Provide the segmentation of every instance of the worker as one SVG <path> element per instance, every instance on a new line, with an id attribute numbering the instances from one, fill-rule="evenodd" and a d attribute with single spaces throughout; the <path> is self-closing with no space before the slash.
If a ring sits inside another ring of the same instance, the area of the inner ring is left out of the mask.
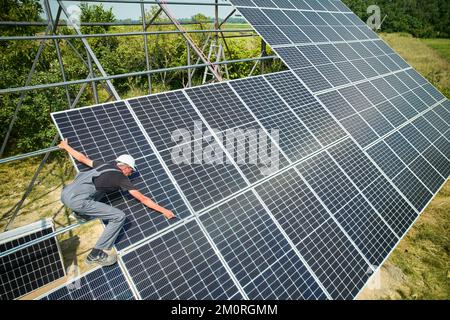
<path id="1" fill-rule="evenodd" d="M 86 258 L 87 264 L 96 264 L 104 266 L 108 266 L 117 262 L 117 255 L 113 253 L 108 254 L 102 250 L 110 250 L 113 246 L 116 239 L 120 232 L 125 220 L 125 212 L 99 201 L 108 193 L 116 191 L 120 189 L 126 190 L 135 198 L 148 207 L 164 215 L 167 219 L 171 219 L 175 217 L 172 211 L 164 208 L 155 203 L 136 189 L 128 178 L 136 169 L 134 158 L 129 155 L 122 155 L 118 157 L 114 163 L 104 163 L 100 161 L 93 161 L 83 154 L 75 150 L 68 144 L 68 139 L 60 141 L 58 147 L 67 151 L 73 158 L 91 168 L 91 170 L 80 172 L 72 183 L 66 186 L 63 190 L 61 196 L 61 200 L 68 208 L 72 209 L 76 217 L 83 220 L 89 220 L 98 218 L 108 223 L 105 229 L 92 250 Z"/>

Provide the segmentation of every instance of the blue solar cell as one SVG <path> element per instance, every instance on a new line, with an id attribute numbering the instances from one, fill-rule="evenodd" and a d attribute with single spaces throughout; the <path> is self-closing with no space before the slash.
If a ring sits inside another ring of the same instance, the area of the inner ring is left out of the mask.
<path id="1" fill-rule="evenodd" d="M 375 108 L 370 108 L 361 112 L 360 114 L 362 117 L 379 136 L 381 137 L 393 130 L 394 128 L 379 111 Z"/>
<path id="2" fill-rule="evenodd" d="M 322 76 L 316 68 L 312 67 L 308 67 L 308 68 L 293 70 L 309 88 L 314 92 L 316 92 L 331 88 L 332 87 L 330 83 Z"/>
<path id="3" fill-rule="evenodd" d="M 249 23 L 255 26 L 270 26 L 274 25 L 271 21 L 260 9 L 254 8 L 238 8 L 239 12 L 247 19 Z"/>
<path id="4" fill-rule="evenodd" d="M 422 116 L 435 128 L 442 134 L 443 134 L 448 130 L 450 129 L 449 125 L 440 117 L 432 110 L 428 112 Z"/>
<path id="5" fill-rule="evenodd" d="M 434 108 L 433 111 L 442 119 L 448 124 L 446 125 L 450 125 L 450 112 L 448 112 L 445 108 L 443 104 Z"/>
<path id="6" fill-rule="evenodd" d="M 267 207 L 277 220 L 281 226 L 295 245 L 299 245 L 305 237 L 316 229 L 330 217 L 326 210 L 319 201 L 309 189 L 295 170 L 291 169 L 274 177 L 255 188 L 255 189 Z"/>
<path id="7" fill-rule="evenodd" d="M 415 207 L 419 212 L 423 210 L 433 196 L 423 184 L 415 177 L 409 169 L 405 169 L 392 181 L 398 188 L 408 199 Z"/>
<path id="8" fill-rule="evenodd" d="M 294 25 L 294 24 L 281 10 L 277 9 L 263 9 L 264 14 L 272 20 L 273 24 L 275 24 L 279 26 L 283 25 L 288 26 Z"/>
<path id="9" fill-rule="evenodd" d="M 450 151 L 450 142 L 443 137 L 434 143 L 435 146 L 430 146 L 422 155 L 441 175 L 442 177 L 447 178 L 450 176 L 450 159 L 449 155 Z"/>
<path id="10" fill-rule="evenodd" d="M 248 6 L 253 7 L 256 5 L 251 1 L 253 0 L 232 0 L 231 2 L 236 6 Z"/>
<path id="11" fill-rule="evenodd" d="M 358 191 L 344 173 L 326 152 L 322 152 L 297 166 L 301 174 L 323 202 L 332 213 L 335 213 L 348 203 L 352 198 L 358 194 Z"/>
<path id="12" fill-rule="evenodd" d="M 354 81 L 352 82 L 359 81 L 365 79 L 364 75 L 358 71 L 358 69 L 353 66 L 350 62 L 338 62 L 340 63 L 336 63 L 336 65 L 341 71 L 341 72 L 345 74 L 349 80 Z"/>
<path id="13" fill-rule="evenodd" d="M 383 78 L 400 94 L 402 94 L 410 90 L 409 89 L 395 74 L 393 74 Z"/>
<path id="14" fill-rule="evenodd" d="M 363 110 L 365 110 L 372 107 L 372 103 L 355 87 L 354 86 L 350 86 L 339 90 L 339 91 L 346 100 L 350 103 L 353 108 L 359 112 Z"/>
<path id="15" fill-rule="evenodd" d="M 376 105 L 382 103 L 386 101 L 386 99 L 382 93 L 369 82 L 364 82 L 357 85 L 356 86 L 370 102 L 374 105 Z"/>
<path id="16" fill-rule="evenodd" d="M 134 296 L 118 264 L 113 265 L 113 266 L 97 269 L 89 273 L 69 284 L 61 287 L 41 298 L 41 300 L 135 300 Z"/>
<path id="17" fill-rule="evenodd" d="M 418 113 L 411 105 L 410 103 L 401 96 L 399 96 L 394 98 L 390 101 L 392 104 L 405 118 L 410 119 L 416 116 Z"/>
<path id="18" fill-rule="evenodd" d="M 295 24 L 296 25 L 300 27 L 300 29 L 304 29 L 303 28 L 299 26 L 305 26 L 312 25 L 310 21 L 305 17 L 302 12 L 289 10 L 285 10 L 283 11 Z"/>
<path id="19" fill-rule="evenodd" d="M 371 274 L 369 266 L 334 221 L 330 219 L 325 222 L 322 227 L 313 232 L 310 236 L 303 241 L 299 250 L 301 254 L 305 259 L 333 299 L 350 299 L 354 298 L 367 281 Z"/>
<path id="20" fill-rule="evenodd" d="M 344 85 L 349 83 L 350 82 L 347 78 L 335 65 L 331 64 L 325 64 L 327 65 L 323 65 L 317 66 L 317 68 L 326 79 L 335 87 Z"/>
<path id="21" fill-rule="evenodd" d="M 396 244 L 398 240 L 397 236 L 394 234 L 365 199 L 360 194 L 355 198 L 336 214 L 336 218 L 356 245 L 361 251 L 370 263 L 375 266 L 379 266 L 389 254 Z"/>
<path id="22" fill-rule="evenodd" d="M 354 139 L 359 143 L 361 147 L 365 147 L 373 142 L 378 139 L 377 135 L 363 119 L 358 115 L 354 115 L 342 120 L 341 119 L 341 123 Z"/>
<path id="23" fill-rule="evenodd" d="M 441 135 L 438 130 L 437 130 L 423 117 L 421 117 L 413 121 L 413 125 L 432 143 L 441 137 Z"/>
<path id="24" fill-rule="evenodd" d="M 386 138 L 385 141 L 387 144 L 394 152 L 404 163 L 408 165 L 415 159 L 420 155 L 414 148 L 399 132 L 396 132 Z"/>
<path id="25" fill-rule="evenodd" d="M 324 42 L 328 42 L 328 39 L 321 33 L 317 27 L 310 25 L 304 25 L 306 26 L 301 26 L 300 28 L 306 35 L 306 36 L 312 40 L 317 43 Z"/>
<path id="26" fill-rule="evenodd" d="M 297 78 L 292 72 L 280 72 L 282 73 L 270 74 L 264 76 L 268 81 L 286 102 L 287 104 L 293 108 L 301 106 L 312 103 L 317 101 L 316 99 Z"/>
<path id="27" fill-rule="evenodd" d="M 380 113 L 384 115 L 389 122 L 395 127 L 397 127 L 405 123 L 407 120 L 394 106 L 391 102 L 387 101 L 385 102 L 380 104 L 374 107 L 380 112 Z"/>
<path id="28" fill-rule="evenodd" d="M 432 193 L 436 193 L 440 188 L 445 181 L 439 173 L 420 155 L 415 161 L 411 163 L 410 168 L 411 170 L 420 180 Z"/>
<path id="29" fill-rule="evenodd" d="M 347 117 L 352 115 L 356 113 L 355 109 L 345 100 L 339 92 L 335 91 L 332 91 L 324 94 L 318 95 L 318 98 L 333 115 L 339 120 Z"/>
<path id="30" fill-rule="evenodd" d="M 317 46 L 322 52 L 323 53 L 327 56 L 329 60 L 336 63 L 336 62 L 340 62 L 347 61 L 346 57 L 339 52 L 339 51 L 334 45 L 330 44 L 322 44 Z"/>
<path id="31" fill-rule="evenodd" d="M 197 154 L 194 150 L 193 155 L 194 159 L 191 164 L 176 164 L 173 160 L 171 151 L 165 151 L 160 153 L 165 162 L 185 196 L 195 211 L 200 210 L 238 191 L 247 185 L 245 181 L 234 166 L 225 162 L 222 164 L 210 164 L 204 163 L 202 158 L 203 154 Z"/>
<path id="32" fill-rule="evenodd" d="M 206 127 L 193 107 L 185 96 L 181 91 L 148 96 L 129 100 L 130 105 L 149 136 L 156 147 L 160 151 L 172 148 L 181 143 L 172 139 L 172 135 L 179 129 L 183 129 L 191 131 L 195 128 L 203 133 L 206 131 Z"/>
<path id="33" fill-rule="evenodd" d="M 237 96 L 227 84 L 222 83 L 213 86 L 209 85 L 185 90 L 187 94 L 200 112 L 206 121 L 211 127 L 220 131 L 224 131 L 228 129 L 235 128 L 255 121 L 254 118 Z"/>
<path id="34" fill-rule="evenodd" d="M 429 83 L 428 83 L 423 86 L 424 90 L 433 97 L 436 101 L 440 101 L 443 99 L 445 99 L 445 96 L 438 90 L 432 85 Z"/>
<path id="35" fill-rule="evenodd" d="M 295 8 L 291 3 L 289 0 L 276 0 L 274 3 L 280 8 L 291 9 L 295 9 Z"/>
<path id="36" fill-rule="evenodd" d="M 387 74 L 387 73 L 391 72 L 377 57 L 373 57 L 371 58 L 367 58 L 366 61 L 378 74 L 379 75 Z"/>
<path id="37" fill-rule="evenodd" d="M 368 153 L 377 164 L 385 173 L 389 178 L 393 178 L 399 174 L 405 167 L 405 165 L 400 159 L 388 146 L 385 142 L 381 141 L 367 150 Z"/>
<path id="38" fill-rule="evenodd" d="M 381 176 L 381 173 L 364 153 L 351 139 L 347 139 L 330 148 L 329 152 L 334 159 L 344 171 L 361 190 L 365 189 L 368 185 Z"/>
<path id="39" fill-rule="evenodd" d="M 238 294 L 238 289 L 222 264 L 212 247 L 196 222 L 192 221 L 160 237 L 126 254 L 122 258 L 127 269 L 142 299 L 149 300 L 207 300 L 228 299 Z"/>
<path id="40" fill-rule="evenodd" d="M 288 242 L 251 190 L 209 211 L 199 218 L 239 282 L 250 299 L 325 299 L 323 292 L 299 259 L 294 253 Z M 276 270 L 276 277 L 271 276 Z"/>
<path id="41" fill-rule="evenodd" d="M 333 29 L 336 27 L 324 26 L 317 26 L 318 30 L 327 38 L 329 42 L 332 42 L 343 41 L 342 37 Z"/>
<path id="42" fill-rule="evenodd" d="M 334 44 L 337 48 L 348 60 L 352 60 L 361 59 L 361 57 L 357 52 L 353 50 L 349 44 L 345 43 L 336 43 L 338 44 Z"/>
<path id="43" fill-rule="evenodd" d="M 231 82 L 230 84 L 235 90 L 249 108 L 255 115 L 259 119 L 265 118 L 283 112 L 289 111 L 289 108 L 271 87 L 267 81 L 262 77 L 255 77 Z"/>
<path id="44" fill-rule="evenodd" d="M 280 30 L 288 37 L 291 42 L 295 44 L 310 43 L 311 41 L 298 27 L 294 26 L 280 26 Z"/>
<path id="45" fill-rule="evenodd" d="M 372 52 L 371 52 L 360 42 L 355 42 L 353 43 L 349 43 L 349 44 L 352 48 L 354 50 L 363 58 L 369 58 L 374 56 Z"/>
<path id="46" fill-rule="evenodd" d="M 292 69 L 303 68 L 307 67 L 312 66 L 308 59 L 306 59 L 302 53 L 294 47 L 282 47 L 276 49 L 277 53 L 284 62 Z"/>
<path id="47" fill-rule="evenodd" d="M 268 130 L 273 129 L 279 130 L 279 146 L 289 158 L 293 162 L 297 161 L 318 150 L 321 146 L 307 129 L 295 116 L 291 111 L 280 113 L 269 118 L 262 119 L 261 122 L 262 126 Z"/>
<path id="48" fill-rule="evenodd" d="M 381 78 L 373 80 L 371 82 L 387 99 L 391 99 L 397 96 L 398 96 L 398 94 L 385 79 Z"/>
<path id="49" fill-rule="evenodd" d="M 380 177 L 367 187 L 363 192 L 364 195 L 396 233 L 400 238 L 406 232 L 417 217 L 417 213 L 400 194 L 389 182 L 386 178 Z"/>
<path id="50" fill-rule="evenodd" d="M 378 74 L 375 70 L 375 69 L 370 66 L 365 60 L 359 59 L 361 60 L 354 60 L 350 62 L 357 68 L 359 72 L 365 76 L 365 78 L 370 78 L 378 76 Z"/>
<path id="51" fill-rule="evenodd" d="M 346 133 L 341 129 L 339 125 L 326 110 L 323 106 L 318 103 L 313 103 L 311 104 L 293 108 L 296 114 L 297 114 L 306 126 L 313 134 L 318 141 L 324 146 L 332 143 L 346 136 Z"/>
<path id="52" fill-rule="evenodd" d="M 261 35 L 266 41 L 267 42 L 273 45 L 281 45 L 292 44 L 291 42 L 277 27 L 273 26 L 255 26 L 256 31 L 261 34 Z M 308 35 L 309 34 L 305 31 L 306 35 Z"/>
<path id="53" fill-rule="evenodd" d="M 408 125 L 404 127 L 399 130 L 402 135 L 406 138 L 411 145 L 412 145 L 421 153 L 426 150 L 429 146 L 430 144 L 428 140 L 420 133 L 420 131 L 415 128 L 412 124 L 408 124 Z"/>
<path id="54" fill-rule="evenodd" d="M 54 113 L 52 116 L 63 138 L 67 138 L 72 147 L 86 155 L 91 159 L 108 162 L 113 161 L 121 154 L 129 154 L 137 159 L 152 153 L 151 148 L 124 102 L 118 102 L 87 108 L 82 108 L 60 113 Z M 80 163 L 77 164 L 79 170 L 87 168 Z"/>

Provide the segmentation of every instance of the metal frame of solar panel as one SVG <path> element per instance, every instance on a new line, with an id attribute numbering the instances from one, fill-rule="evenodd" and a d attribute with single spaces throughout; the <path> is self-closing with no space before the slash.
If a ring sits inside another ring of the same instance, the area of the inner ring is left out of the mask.
<path id="1" fill-rule="evenodd" d="M 388 46 L 378 40 L 327 42 L 316 46 L 272 45 L 275 49 L 294 48 L 287 53 L 303 59 L 314 73 L 320 75 L 319 70 L 334 72 L 339 59 L 353 55 L 353 59 L 346 59 L 345 66 L 360 67 L 362 79 L 356 83 L 350 77 L 347 84 L 334 87 L 328 82 L 326 89 L 314 92 L 302 79 L 303 68 L 284 72 L 128 100 L 119 103 L 121 111 L 104 125 L 110 130 L 100 153 L 92 145 L 92 132 L 105 136 L 104 130 L 97 131 L 100 119 L 90 123 L 87 132 L 77 132 L 68 119 L 68 124 L 59 128 L 62 135 L 72 134 L 81 150 L 107 160 L 117 155 L 112 144 L 105 143 L 112 138 L 121 149 L 125 146 L 124 135 L 136 156 L 144 158 L 149 154 L 156 160 L 141 164 L 140 170 L 154 171 L 153 167 L 163 167 L 161 173 L 173 191 L 161 197 L 162 201 L 175 195 L 189 212 L 179 221 L 130 236 L 124 227 L 124 237 L 131 240 L 120 249 L 123 260 L 124 270 L 140 298 L 279 298 L 354 299 L 373 272 L 377 270 L 423 209 L 413 206 L 417 199 L 401 191 L 406 182 L 421 183 L 414 172 L 406 172 L 395 180 L 384 172 L 378 163 L 369 156 L 368 149 L 397 131 L 409 139 L 421 130 L 436 139 L 433 148 L 424 148 L 417 164 L 430 164 L 422 178 L 430 184 L 435 179 L 434 166 L 445 172 L 448 167 L 448 159 L 439 149 L 448 144 L 448 131 L 441 122 L 435 130 L 428 120 L 442 119 L 447 124 L 441 110 L 421 119 L 419 114 L 400 124 L 392 124 L 393 130 L 385 133 L 383 126 L 389 119 L 370 101 L 376 96 L 379 104 L 392 100 L 394 93 L 412 93 L 418 99 L 410 106 L 415 110 L 421 107 L 422 90 L 413 90 L 430 85 L 411 69 L 391 72 L 385 75 L 398 81 L 381 81 L 382 75 L 365 79 L 369 66 L 358 52 L 365 49 L 363 57 L 369 58 L 367 52 L 377 47 L 377 55 L 395 66 L 400 61 Z M 279 169 L 264 177 L 256 175 L 254 168 L 238 165 L 234 156 L 228 153 L 220 134 L 230 128 L 261 128 L 274 140 L 269 131 L 274 125 L 282 127 L 284 139 L 274 145 L 285 161 Z M 189 129 L 193 125 L 200 133 L 200 138 L 189 140 L 184 145 L 201 141 L 201 132 L 209 131 L 210 141 L 230 162 L 228 166 L 219 165 L 214 168 L 190 165 L 175 165 L 171 163 L 167 138 L 173 129 Z M 274 10 L 296 12 L 298 18 L 302 11 L 314 13 L 320 5 L 319 13 L 306 15 L 325 26 L 326 19 L 343 22 L 340 32 L 376 38 L 341 2 L 331 1 L 263 2 Z M 226 290 L 215 292 L 209 284 L 217 282 L 218 278 L 205 276 L 212 270 L 219 270 L 219 276 L 225 274 Z M 302 188 L 303 192 L 294 192 L 283 182 L 286 192 L 263 192 L 280 184 L 281 177 L 286 175 L 285 181 Z M 236 265 L 257 262 L 264 267 L 251 274 L 238 273 Z M 254 18 L 264 24 L 270 22 L 271 38 L 281 33 L 263 12 L 253 12 Z M 274 247 L 257 253 L 242 249 L 241 243 L 263 248 L 270 237 Z M 373 132 L 372 139 L 355 139 L 368 128 Z M 131 137 L 135 134 L 146 151 L 143 156 Z M 359 117 L 349 133 L 345 125 L 350 117 Z M 293 213 L 291 218 L 280 214 L 280 203 L 286 203 L 285 211 Z M 256 98 L 251 86 L 265 96 L 266 104 Z M 155 278 L 150 274 L 161 269 L 161 263 L 169 269 Z M 238 1 L 254 9 L 259 1 Z M 253 220 L 246 218 L 246 211 L 258 213 Z M 152 212 L 144 212 L 143 219 L 152 220 Z M 94 114 L 99 110 L 107 110 L 104 105 L 92 108 Z M 135 210 L 144 210 L 134 206 L 127 215 L 133 217 Z M 202 193 L 196 191 L 197 187 L 205 190 L 203 184 L 212 186 Z M 162 249 L 163 255 L 152 249 L 152 244 Z M 421 205 L 427 200 L 425 191 L 420 200 Z M 388 90 L 389 83 L 398 83 L 394 89 Z M 199 276 L 203 281 L 192 289 Z M 330 108 L 337 100 L 340 108 Z M 348 99 L 365 105 L 352 105 Z M 54 117 L 55 123 L 60 127 L 61 120 Z M 238 223 L 248 221 L 241 230 Z M 280 14 L 270 11 L 273 19 Z M 299 6 L 301 10 L 294 9 L 288 4 Z M 187 271 L 186 275 L 179 275 L 181 269 Z M 326 15 L 331 7 L 333 15 Z M 303 214 L 305 209 L 314 214 Z M 369 91 L 364 83 L 370 82 Z M 440 96 L 433 91 L 433 98 Z M 80 116 L 73 116 L 77 123 Z M 117 125 L 121 130 L 113 132 Z M 348 45 L 357 42 L 362 45 Z"/>
<path id="2" fill-rule="evenodd" d="M 0 258 L 0 300 L 10 300 L 19 298 L 34 291 L 39 288 L 65 276 L 65 271 L 59 245 L 55 237 L 38 242 L 32 245 Z M 0 234 L 0 253 L 31 241 L 35 241 L 44 236 L 54 232 L 54 227 L 52 221 L 47 219 Z"/>
<path id="3" fill-rule="evenodd" d="M 121 268 L 120 263 L 112 266 L 98 268 L 91 270 L 87 273 L 76 277 L 69 278 L 66 283 L 55 288 L 38 297 L 37 300 L 132 300 L 136 299 L 129 283 Z"/>

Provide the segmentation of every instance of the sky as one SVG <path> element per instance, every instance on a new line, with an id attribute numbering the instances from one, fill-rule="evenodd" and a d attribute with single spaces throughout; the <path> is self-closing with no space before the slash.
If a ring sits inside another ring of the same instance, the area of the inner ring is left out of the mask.
<path id="1" fill-rule="evenodd" d="M 169 8 L 174 15 L 178 18 L 189 18 L 197 13 L 201 13 L 207 16 L 214 17 L 214 6 L 183 5 L 169 5 Z M 113 7 L 113 12 L 117 19 L 139 19 L 141 15 L 141 11 L 140 4 L 133 3 L 127 4 L 121 4 L 102 2 L 103 6 L 107 8 Z M 220 6 L 219 9 L 219 17 L 225 18 L 231 11 L 231 7 Z M 169 4 L 171 1 L 182 2 L 197 2 L 214 3 L 214 0 L 168 0 Z M 51 1 L 53 15 L 55 15 L 57 8 L 56 1 Z M 71 5 L 76 5 L 81 2 L 64 1 L 64 3 L 67 8 Z M 148 4 L 145 7 L 147 11 L 153 4 Z M 227 1 L 219 0 L 219 3 L 227 3 Z"/>

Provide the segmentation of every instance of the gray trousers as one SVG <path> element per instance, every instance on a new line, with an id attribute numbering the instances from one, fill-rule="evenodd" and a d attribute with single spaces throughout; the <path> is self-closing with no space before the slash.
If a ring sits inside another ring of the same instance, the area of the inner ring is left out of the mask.
<path id="1" fill-rule="evenodd" d="M 61 201 L 68 207 L 74 211 L 77 215 L 84 216 L 89 219 L 100 219 L 107 222 L 107 224 L 104 231 L 98 240 L 95 246 L 96 249 L 106 250 L 110 250 L 113 246 L 118 236 L 125 221 L 125 213 L 121 210 L 93 199 L 83 199 L 78 197 L 74 197 L 72 192 L 70 190 L 64 189 L 61 195 Z"/>

